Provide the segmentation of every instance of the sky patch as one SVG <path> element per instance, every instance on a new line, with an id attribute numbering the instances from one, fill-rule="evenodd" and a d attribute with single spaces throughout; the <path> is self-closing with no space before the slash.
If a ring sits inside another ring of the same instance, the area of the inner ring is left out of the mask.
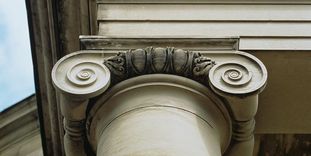
<path id="1" fill-rule="evenodd" d="M 18 102 L 27 97 L 35 92 L 31 54 L 28 27 L 26 9 L 25 4 L 25 0 L 0 0 L 0 112 L 12 105 Z"/>

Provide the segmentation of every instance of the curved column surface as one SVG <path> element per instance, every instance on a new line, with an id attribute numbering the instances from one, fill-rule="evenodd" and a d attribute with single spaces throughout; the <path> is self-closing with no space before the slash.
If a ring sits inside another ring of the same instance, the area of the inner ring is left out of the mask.
<path id="1" fill-rule="evenodd" d="M 231 123 L 229 115 L 225 108 L 223 102 L 206 87 L 192 80 L 178 76 L 158 74 L 140 76 L 124 81 L 115 86 L 103 95 L 95 104 L 88 115 L 87 123 L 88 127 L 88 139 L 97 156 L 108 156 L 112 155 L 116 156 L 133 155 L 157 155 L 180 156 L 196 155 L 197 156 L 216 156 L 224 153 L 231 140 Z"/>
<path id="2" fill-rule="evenodd" d="M 221 154 L 219 137 L 217 133 L 210 125 L 200 118 L 193 114 L 179 109 L 164 107 L 147 107 L 126 113 L 113 121 L 103 132 L 99 141 L 97 151 L 97 156 L 110 156 L 114 155 L 118 156 L 131 155 L 166 155 L 187 156 L 191 155 L 202 156 L 216 156 Z"/>

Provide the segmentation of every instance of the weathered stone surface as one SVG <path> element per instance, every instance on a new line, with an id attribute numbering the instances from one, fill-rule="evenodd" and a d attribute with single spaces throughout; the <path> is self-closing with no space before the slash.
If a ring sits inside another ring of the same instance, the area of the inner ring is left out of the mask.
<path id="1" fill-rule="evenodd" d="M 311 135 L 309 134 L 257 134 L 255 139 L 255 143 L 254 156 L 310 156 L 311 154 Z"/>
<path id="2" fill-rule="evenodd" d="M 141 49 L 129 50 L 126 52 L 121 52 L 115 56 L 110 57 L 105 59 L 104 63 L 110 70 L 112 74 L 112 82 L 115 84 L 123 80 L 133 77 L 146 74 L 150 74 L 161 73 L 169 74 L 178 75 L 194 79 L 208 86 L 208 78 L 209 70 L 215 65 L 215 61 L 214 61 L 206 56 L 202 56 L 199 52 L 186 51 L 182 49 L 170 48 L 160 48 L 147 47 L 149 48 Z"/>
<path id="3" fill-rule="evenodd" d="M 41 141 L 39 125 L 38 120 L 37 110 L 36 99 L 35 95 L 31 95 L 23 100 L 8 108 L 2 112 L 0 112 L 0 155 L 3 156 L 43 156 L 43 151 Z"/>

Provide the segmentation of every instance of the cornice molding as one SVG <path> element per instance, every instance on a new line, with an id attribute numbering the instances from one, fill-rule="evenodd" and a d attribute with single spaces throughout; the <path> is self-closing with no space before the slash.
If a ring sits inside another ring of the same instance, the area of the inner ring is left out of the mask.
<path id="1" fill-rule="evenodd" d="M 23 100 L 8 108 L 1 112 L 0 113 L 0 155 L 2 155 L 7 149 L 12 148 L 19 142 L 23 140 L 26 140 L 30 138 L 35 135 L 39 135 L 39 128 L 37 110 L 36 101 L 36 97 L 35 95 L 31 95 Z"/>

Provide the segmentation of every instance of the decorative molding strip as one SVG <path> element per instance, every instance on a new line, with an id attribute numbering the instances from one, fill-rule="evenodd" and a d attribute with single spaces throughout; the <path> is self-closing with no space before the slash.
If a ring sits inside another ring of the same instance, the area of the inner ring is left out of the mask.
<path id="1" fill-rule="evenodd" d="M 173 74 L 190 78 L 198 81 L 204 84 L 208 84 L 208 75 L 209 70 L 216 64 L 210 58 L 203 56 L 199 53 L 194 52 L 190 51 L 186 51 L 182 49 L 168 48 L 157 48 L 147 47 L 149 48 L 142 49 L 130 50 L 124 53 L 120 53 L 115 56 L 113 56 L 104 61 L 104 64 L 108 67 L 112 74 L 112 83 L 117 83 L 123 80 L 133 77 L 141 75 L 157 73 Z"/>
<path id="2" fill-rule="evenodd" d="M 126 51 L 129 49 L 139 49 L 139 48 L 152 46 L 153 47 L 165 47 L 169 45 L 172 47 L 177 47 L 181 49 L 188 50 L 202 50 L 206 51 L 215 50 L 238 50 L 239 44 L 239 37 L 216 37 L 208 36 L 209 38 L 204 37 L 200 36 L 191 36 L 191 38 L 186 36 L 177 38 L 168 38 L 164 36 L 156 37 L 144 38 L 140 37 L 130 38 L 126 37 L 122 38 L 111 38 L 104 36 L 90 36 L 82 35 L 80 38 L 81 49 L 86 50 L 110 50 L 115 51 L 119 50 L 122 51 Z"/>

